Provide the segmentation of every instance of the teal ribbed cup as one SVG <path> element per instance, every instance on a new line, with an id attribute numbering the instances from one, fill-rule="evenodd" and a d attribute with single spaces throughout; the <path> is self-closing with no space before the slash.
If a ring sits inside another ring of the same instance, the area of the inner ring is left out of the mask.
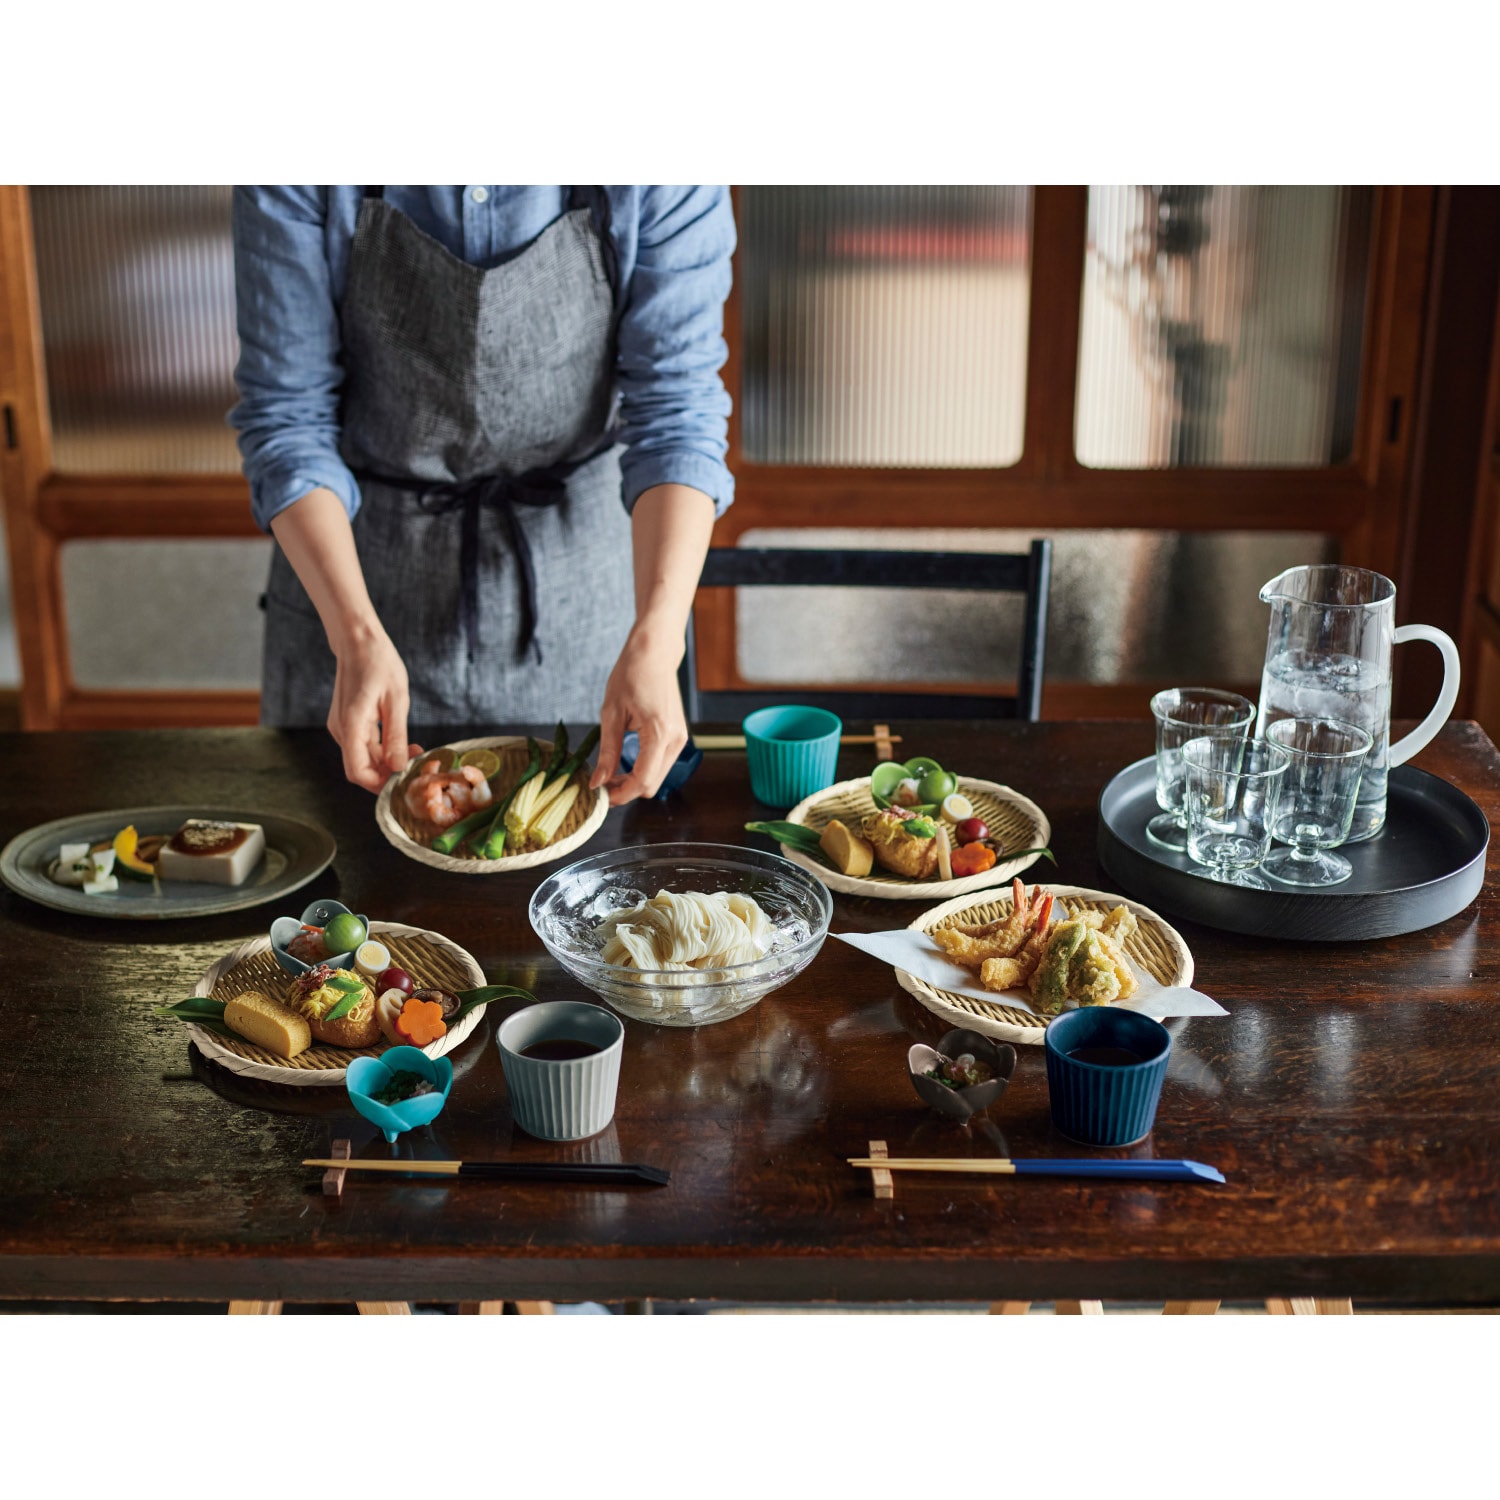
<path id="1" fill-rule="evenodd" d="M 831 712 L 811 707 L 785 706 L 757 710 L 742 720 L 752 792 L 761 804 L 787 809 L 833 784 L 842 726 L 841 720 Z"/>
<path id="2" fill-rule="evenodd" d="M 1091 1146 L 1124 1146 L 1134 1144 L 1151 1133 L 1171 1049 L 1171 1036 L 1159 1022 L 1133 1011 L 1095 1005 L 1063 1013 L 1046 1026 L 1044 1046 L 1052 1120 L 1056 1129 L 1072 1141 Z M 1086 1061 L 1070 1055 L 1082 1049 L 1126 1049 L 1142 1059 L 1137 1064 L 1115 1065 Z"/>

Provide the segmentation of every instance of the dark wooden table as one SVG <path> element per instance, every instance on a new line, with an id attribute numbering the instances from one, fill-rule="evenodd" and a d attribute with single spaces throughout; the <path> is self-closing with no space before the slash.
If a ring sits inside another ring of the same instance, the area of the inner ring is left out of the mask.
<path id="1" fill-rule="evenodd" d="M 1023 1047 L 1014 1082 L 989 1124 L 965 1133 L 929 1116 L 904 1077 L 907 1046 L 945 1030 L 873 960 L 831 940 L 805 974 L 735 1021 L 684 1032 L 628 1022 L 617 1117 L 602 1137 L 551 1147 L 514 1130 L 493 1037 L 499 1006 L 454 1057 L 457 1077 L 445 1114 L 399 1148 L 418 1156 L 645 1160 L 671 1169 L 670 1188 L 608 1190 L 351 1178 L 341 1199 L 322 1197 L 318 1173 L 298 1165 L 348 1135 L 358 1155 L 388 1152 L 339 1091 L 250 1085 L 195 1057 L 179 1025 L 153 1015 L 231 945 L 265 931 L 274 910 L 159 926 L 72 918 L 0 891 L 4 1024 L 0 1028 L 0 1297 L 459 1301 L 481 1299 L 993 1300 L 1343 1297 L 1451 1304 L 1500 1301 L 1500 941 L 1493 864 L 1480 901 L 1442 926 L 1403 938 L 1353 945 L 1275 944 L 1182 925 L 1202 986 L 1228 1006 L 1229 1017 L 1179 1022 L 1155 1134 L 1138 1152 L 1207 1160 L 1228 1174 L 1226 1187 L 898 1177 L 894 1201 L 875 1201 L 868 1176 L 844 1165 L 878 1137 L 896 1154 L 1064 1155 L 1077 1151 L 1051 1132 L 1041 1051 Z M 338 860 L 300 899 L 329 894 L 372 916 L 440 930 L 471 949 L 493 981 L 525 985 L 544 998 L 588 996 L 551 963 L 527 923 L 526 904 L 539 873 L 463 879 L 406 860 L 378 834 L 370 796 L 345 784 L 325 734 L 235 730 L 0 736 L 0 839 L 80 809 L 199 799 L 312 817 L 336 834 Z M 1095 857 L 1096 797 L 1112 772 L 1151 750 L 1149 724 L 1104 722 L 1025 726 L 901 726 L 905 749 L 1023 789 L 1050 813 L 1061 882 L 1107 887 Z M 767 814 L 750 799 L 742 754 L 711 753 L 684 797 L 613 812 L 589 850 L 662 840 L 744 841 L 743 821 Z M 1465 788 L 1493 819 L 1500 804 L 1500 756 L 1475 725 L 1450 724 L 1419 763 Z M 905 925 L 922 905 L 835 898 L 836 931 Z M 840 775 L 867 770 L 868 750 L 844 753 Z"/>

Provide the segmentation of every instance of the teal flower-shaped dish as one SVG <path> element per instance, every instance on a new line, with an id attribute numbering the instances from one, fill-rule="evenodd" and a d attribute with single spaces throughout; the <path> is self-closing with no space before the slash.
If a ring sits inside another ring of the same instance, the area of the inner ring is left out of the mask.
<path id="1" fill-rule="evenodd" d="M 430 1058 L 420 1049 L 408 1045 L 388 1049 L 378 1057 L 358 1057 L 346 1069 L 346 1087 L 351 1102 L 358 1113 L 381 1129 L 388 1143 L 394 1143 L 400 1133 L 432 1122 L 442 1112 L 452 1084 L 453 1066 L 447 1057 Z M 435 1091 L 394 1104 L 383 1104 L 373 1097 L 386 1089 L 396 1074 L 402 1072 L 418 1074 L 433 1085 Z"/>

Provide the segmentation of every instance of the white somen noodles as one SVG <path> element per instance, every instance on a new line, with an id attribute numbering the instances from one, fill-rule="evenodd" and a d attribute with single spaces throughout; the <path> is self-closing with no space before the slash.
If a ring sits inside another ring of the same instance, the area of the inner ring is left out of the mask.
<path id="1" fill-rule="evenodd" d="M 757 960 L 771 950 L 774 936 L 773 926 L 754 898 L 736 893 L 661 892 L 641 906 L 611 912 L 597 931 L 605 939 L 601 956 L 605 962 L 619 966 L 659 970 L 721 968 Z"/>

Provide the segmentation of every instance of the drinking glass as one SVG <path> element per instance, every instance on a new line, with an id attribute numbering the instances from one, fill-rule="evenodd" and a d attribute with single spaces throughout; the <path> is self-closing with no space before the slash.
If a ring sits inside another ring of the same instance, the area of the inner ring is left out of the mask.
<path id="1" fill-rule="evenodd" d="M 1181 749 L 1189 740 L 1206 735 L 1244 742 L 1256 714 L 1256 706 L 1238 694 L 1206 688 L 1176 688 L 1157 693 L 1150 702 L 1156 725 L 1156 800 L 1162 812 L 1147 822 L 1147 837 L 1164 847 L 1180 853 L 1187 848 L 1187 827 L 1183 806 L 1185 770 Z"/>
<path id="2" fill-rule="evenodd" d="M 1188 741 L 1181 751 L 1186 765 L 1185 800 L 1189 855 L 1215 878 L 1227 883 L 1268 890 L 1272 887 L 1254 871 L 1269 851 L 1279 795 L 1292 757 L 1281 745 L 1264 739 L 1244 740 L 1209 735 Z"/>
<path id="3" fill-rule="evenodd" d="M 1280 881 L 1300 885 L 1333 885 L 1349 878 L 1353 868 L 1347 857 L 1327 852 L 1349 839 L 1362 773 L 1374 742 L 1372 734 L 1360 726 L 1328 718 L 1285 718 L 1266 727 L 1266 739 L 1286 750 L 1291 759 L 1272 824 L 1272 837 L 1291 847 L 1276 850 L 1261 862 L 1265 873 Z"/>

